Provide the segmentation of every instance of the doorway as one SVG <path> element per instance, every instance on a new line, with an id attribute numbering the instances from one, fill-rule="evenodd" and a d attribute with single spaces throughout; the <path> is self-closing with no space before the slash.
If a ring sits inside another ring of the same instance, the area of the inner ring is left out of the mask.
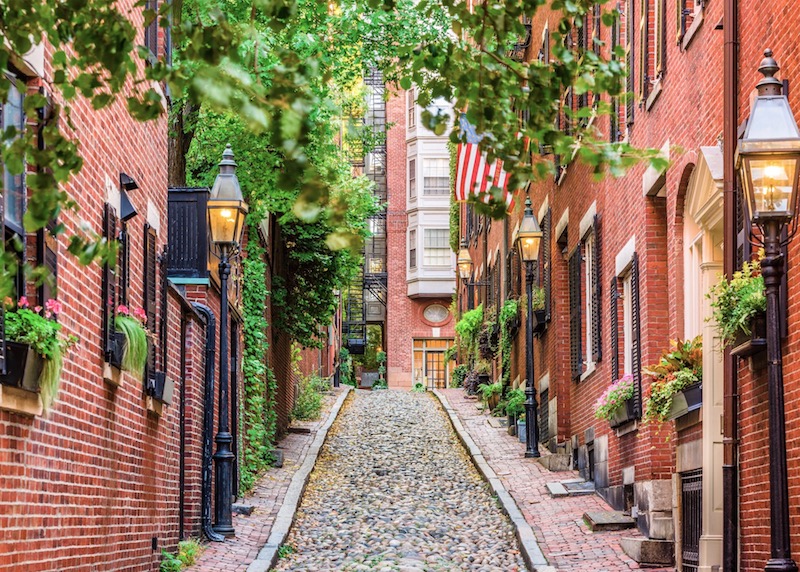
<path id="1" fill-rule="evenodd" d="M 447 388 L 449 381 L 450 365 L 445 358 L 445 353 L 453 344 L 453 339 L 413 339 L 413 384 L 421 383 L 428 389 L 436 389 Z"/>

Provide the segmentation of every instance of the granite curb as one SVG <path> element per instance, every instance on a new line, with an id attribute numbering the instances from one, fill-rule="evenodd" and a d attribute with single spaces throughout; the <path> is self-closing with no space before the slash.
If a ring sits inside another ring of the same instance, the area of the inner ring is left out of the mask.
<path id="1" fill-rule="evenodd" d="M 292 478 L 288 489 L 272 527 L 267 542 L 261 549 L 255 560 L 248 567 L 246 572 L 266 572 L 272 568 L 277 561 L 279 548 L 285 541 L 294 520 L 296 512 L 321 449 L 327 437 L 329 430 L 339 413 L 347 397 L 351 394 L 352 388 L 347 386 L 334 404 L 326 421 L 319 429 L 300 467 Z"/>
<path id="2" fill-rule="evenodd" d="M 549 565 L 535 537 L 533 530 L 524 518 L 516 502 L 506 489 L 501 480 L 485 459 L 481 451 L 468 432 L 445 396 L 436 390 L 432 392 L 437 398 L 446 412 L 460 441 L 467 450 L 476 468 L 495 493 L 502 507 L 514 526 L 522 555 L 529 569 L 534 572 L 549 572 L 556 569 Z"/>

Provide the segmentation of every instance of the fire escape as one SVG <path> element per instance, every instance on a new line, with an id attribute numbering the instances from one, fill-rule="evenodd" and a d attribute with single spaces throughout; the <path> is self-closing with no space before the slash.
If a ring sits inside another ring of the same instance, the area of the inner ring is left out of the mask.
<path id="1" fill-rule="evenodd" d="M 373 191 L 382 209 L 370 218 L 369 225 L 372 236 L 365 241 L 363 252 L 364 265 L 362 271 L 351 283 L 347 292 L 346 313 L 343 330 L 351 354 L 363 354 L 367 341 L 367 324 L 375 324 L 383 327 L 386 319 L 387 281 L 386 258 L 387 252 L 386 219 L 387 185 L 386 162 L 386 106 L 384 98 L 385 88 L 381 72 L 373 67 L 365 77 L 365 83 L 368 89 L 366 115 L 364 119 L 365 130 L 369 135 L 371 149 L 364 148 L 363 158 L 354 160 L 354 173 L 358 174 L 362 168 L 366 177 L 374 183 Z"/>

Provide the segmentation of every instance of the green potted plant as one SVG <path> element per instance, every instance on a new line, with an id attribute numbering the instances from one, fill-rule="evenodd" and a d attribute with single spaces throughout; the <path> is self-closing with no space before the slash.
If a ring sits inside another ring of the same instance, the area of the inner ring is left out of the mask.
<path id="1" fill-rule="evenodd" d="M 490 411 L 496 409 L 499 404 L 502 393 L 502 384 L 499 382 L 484 384 L 480 384 L 478 388 L 481 394 L 483 401 Z"/>
<path id="2" fill-rule="evenodd" d="M 594 406 L 594 413 L 596 418 L 607 420 L 613 429 L 635 419 L 633 395 L 634 397 L 634 380 L 632 375 L 626 374 L 621 378 L 613 382 L 598 399 Z"/>
<path id="3" fill-rule="evenodd" d="M 765 332 L 765 323 L 766 301 L 764 282 L 758 261 L 748 261 L 743 264 L 741 271 L 736 271 L 729 282 L 723 275 L 707 294 L 711 301 L 715 326 L 724 346 L 734 346 L 730 352 L 743 358 L 766 349 Z"/>
<path id="4" fill-rule="evenodd" d="M 16 305 L 7 299 L 5 312 L 6 374 L 0 377 L 0 383 L 40 394 L 43 409 L 48 410 L 57 396 L 63 364 L 63 352 L 78 340 L 74 336 L 64 337 L 60 334 L 62 327 L 56 320 L 62 309 L 62 304 L 54 299 L 48 300 L 43 308 L 38 306 L 31 309 L 26 297 L 22 296 Z"/>
<path id="5" fill-rule="evenodd" d="M 387 355 L 385 351 L 379 351 L 376 355 L 376 360 L 379 364 L 378 371 L 380 380 L 384 380 L 386 372 Z"/>
<path id="6" fill-rule="evenodd" d="M 124 337 L 121 354 L 114 358 L 115 363 L 120 369 L 131 372 L 138 376 L 142 376 L 148 359 L 148 333 L 144 326 L 146 322 L 146 314 L 142 309 L 138 308 L 131 311 L 126 305 L 118 305 L 114 323 L 116 332 Z"/>
<path id="7" fill-rule="evenodd" d="M 654 378 L 645 395 L 644 419 L 661 422 L 678 418 L 702 407 L 702 337 L 698 336 L 691 340 L 671 340 L 672 349 L 663 353 L 658 363 L 644 368 L 644 372 Z"/>
<path id="8" fill-rule="evenodd" d="M 509 428 L 512 428 L 512 435 L 516 430 L 516 421 L 518 417 L 524 413 L 524 405 L 526 397 L 522 389 L 516 388 L 518 389 L 512 389 L 507 392 L 505 400 L 505 411 L 508 418 L 508 424 Z"/>
<path id="9" fill-rule="evenodd" d="M 532 290 L 532 315 L 533 313 L 532 327 L 534 335 L 540 335 L 546 330 L 546 320 L 545 289 L 542 287 L 534 287 Z"/>

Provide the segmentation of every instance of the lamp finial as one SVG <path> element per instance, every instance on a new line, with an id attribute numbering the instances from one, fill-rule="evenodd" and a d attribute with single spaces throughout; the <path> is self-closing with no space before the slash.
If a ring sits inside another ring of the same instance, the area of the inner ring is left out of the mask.
<path id="1" fill-rule="evenodd" d="M 759 66 L 758 71 L 765 77 L 757 84 L 758 96 L 769 96 L 782 95 L 782 82 L 773 76 L 781 69 L 773 57 L 773 53 L 771 49 L 767 48 L 764 52 L 764 57 Z"/>

